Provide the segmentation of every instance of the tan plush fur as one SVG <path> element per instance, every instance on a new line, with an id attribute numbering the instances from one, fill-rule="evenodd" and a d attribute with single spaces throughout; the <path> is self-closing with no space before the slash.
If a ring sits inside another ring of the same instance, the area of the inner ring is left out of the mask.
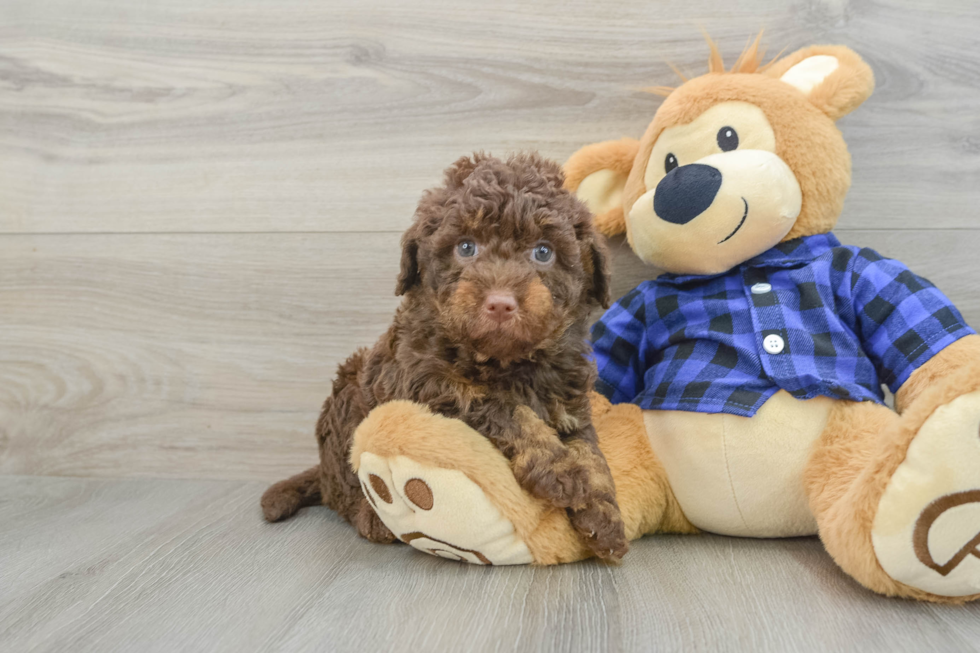
<path id="1" fill-rule="evenodd" d="M 538 527 L 549 508 L 546 503 L 537 501 L 521 490 L 506 460 L 490 441 L 461 421 L 434 414 L 422 405 L 406 401 L 392 401 L 376 408 L 356 428 L 349 461 L 356 472 L 359 468 L 361 453 L 367 450 L 381 457 L 407 456 L 424 465 L 459 470 L 483 489 L 526 541 Z M 573 540 L 577 539 L 566 518 L 567 536 Z"/>
<path id="2" fill-rule="evenodd" d="M 605 454 L 614 478 L 628 538 L 632 540 L 646 534 L 658 532 L 685 533 L 697 532 L 683 514 L 670 487 L 663 467 L 651 448 L 645 434 L 642 411 L 638 406 L 631 404 L 610 405 L 604 397 L 594 392 L 590 397 L 593 408 L 593 417 L 599 436 L 600 448 Z"/>
<path id="3" fill-rule="evenodd" d="M 575 153 L 574 157 L 565 163 L 563 167 L 565 174 L 565 188 L 574 192 L 586 177 L 599 170 L 610 170 L 624 175 L 628 175 L 632 167 L 639 143 L 636 139 L 628 138 L 617 140 L 608 141 L 585 146 Z"/>
<path id="4" fill-rule="evenodd" d="M 787 92 L 785 83 L 766 75 L 754 74 L 709 74 L 693 79 L 680 87 L 664 101 L 640 142 L 638 153 L 624 191 L 624 210 L 628 212 L 638 198 L 648 191 L 644 182 L 646 166 L 657 137 L 666 128 L 688 123 L 713 105 L 727 101 L 743 101 L 761 107 L 776 134 L 776 154 L 786 162 L 796 175 L 804 198 L 801 212 L 794 226 L 783 240 L 830 231 L 840 215 L 851 178 L 850 158 L 844 141 L 833 121 L 798 92 Z"/>
<path id="5" fill-rule="evenodd" d="M 355 471 L 359 469 L 361 455 L 365 450 L 382 457 L 407 456 L 423 465 L 461 471 L 487 494 L 525 542 L 537 564 L 557 564 L 583 559 L 591 555 L 571 526 L 564 511 L 556 509 L 524 492 L 517 483 L 506 460 L 487 439 L 460 421 L 436 415 L 420 404 L 396 400 L 375 408 L 355 431 L 350 461 Z M 630 507 L 623 514 L 629 540 L 654 532 L 695 533 L 696 529 L 687 521 L 672 494 L 662 467 L 654 455 L 644 434 L 641 411 L 634 405 L 612 406 L 600 395 L 592 392 L 593 417 L 600 432 L 600 446 L 606 454 L 616 486 L 617 496 Z"/>
<path id="6" fill-rule="evenodd" d="M 910 444 L 927 418 L 939 407 L 966 393 L 980 389 L 980 366 L 974 359 L 949 372 L 946 380 L 923 391 L 900 416 L 887 408 L 876 404 L 839 402 L 806 470 L 804 481 L 823 543 L 837 563 L 864 586 L 882 594 L 941 603 L 958 604 L 978 599 L 980 595 L 957 597 L 937 596 L 895 581 L 883 571 L 875 555 L 871 539 L 871 530 L 879 502 L 892 476 L 903 461 Z M 932 360 L 919 370 L 931 368 Z"/>
<path id="7" fill-rule="evenodd" d="M 949 360 L 941 362 L 950 382 L 928 388 L 901 417 L 884 406 L 866 403 L 838 402 L 808 466 L 803 480 L 826 548 L 838 564 L 864 586 L 883 594 L 944 603 L 962 603 L 979 597 L 939 597 L 896 582 L 881 570 L 871 544 L 870 531 L 880 497 L 922 423 L 937 407 L 966 392 L 980 389 L 980 367 L 960 364 L 954 372 Z M 521 492 L 502 456 L 482 437 L 458 421 L 434 415 L 420 405 L 394 401 L 374 411 L 356 431 L 351 463 L 357 470 L 360 453 L 366 449 L 383 456 L 406 455 L 424 464 L 462 471 L 488 493 L 528 545 L 536 563 L 548 565 L 576 561 L 589 556 L 563 514 Z M 630 404 L 612 406 L 601 396 L 592 394 L 593 418 L 614 478 L 629 540 L 655 532 L 696 533 L 677 503 L 661 466 L 646 440 L 640 408 Z M 964 339 L 960 350 L 978 345 L 979 336 Z M 919 370 L 930 372 L 930 363 Z"/>
<path id="8" fill-rule="evenodd" d="M 763 66 L 758 37 L 728 71 L 716 46 L 710 41 L 709 72 L 673 88 L 659 87 L 653 91 L 667 96 L 642 136 L 623 193 L 623 216 L 627 216 L 638 199 L 649 192 L 645 180 L 650 155 L 664 130 L 691 123 L 710 108 L 724 102 L 746 102 L 761 109 L 775 134 L 775 154 L 790 167 L 799 184 L 803 201 L 798 218 L 783 240 L 830 231 L 838 221 L 851 180 L 851 161 L 843 138 L 833 122 L 864 103 L 875 87 L 871 70 L 856 53 L 843 46 L 810 46 Z M 973 335 L 957 341 L 919 368 L 896 394 L 898 413 L 874 403 L 837 402 L 806 468 L 803 481 L 823 542 L 837 563 L 863 585 L 882 594 L 946 603 L 960 603 L 980 597 L 941 597 L 898 582 L 887 575 L 876 558 L 871 532 L 879 502 L 922 425 L 938 408 L 967 393 L 980 389 L 980 337 Z M 652 451 L 643 468 L 656 470 L 645 486 L 635 482 L 642 474 L 634 469 L 629 479 L 615 476 L 629 538 L 638 532 L 670 529 L 670 523 L 659 516 L 671 512 L 673 496 L 668 486 L 656 487 L 657 479 L 666 479 Z M 792 85 L 779 79 L 799 63 L 816 56 L 834 57 L 837 66 L 811 85 Z M 587 146 L 571 157 L 569 164 L 588 175 L 614 156 L 614 141 Z M 601 444 L 614 469 L 627 469 L 610 447 L 620 436 L 610 437 L 612 428 L 596 419 Z M 635 251 L 644 244 L 636 242 L 626 219 L 603 224 L 607 236 L 625 230 Z M 624 409 L 616 428 L 622 428 L 624 442 L 641 436 L 628 434 L 631 414 L 640 412 L 633 406 L 614 407 L 610 410 Z M 637 454 L 637 445 L 622 447 Z"/>
<path id="9" fill-rule="evenodd" d="M 571 562 L 591 555 L 572 527 L 565 512 L 532 497 L 520 488 L 506 459 L 487 439 L 461 421 L 434 414 L 422 405 L 404 401 L 395 401 L 383 405 L 372 411 L 355 432 L 350 461 L 356 473 L 359 469 L 361 454 L 366 450 L 383 457 L 406 456 L 423 465 L 461 471 L 491 497 L 494 504 L 511 523 L 530 551 L 536 564 L 555 564 Z"/>
<path id="10" fill-rule="evenodd" d="M 826 45 L 815 45 L 800 50 L 775 62 L 763 71 L 764 75 L 777 79 L 796 64 L 809 57 L 820 55 L 830 55 L 838 60 L 839 67 L 809 94 L 808 101 L 834 121 L 854 110 L 870 96 L 874 88 L 874 79 L 871 69 L 850 49 L 842 46 Z"/>
<path id="11" fill-rule="evenodd" d="M 925 365 L 916 370 L 903 385 L 896 396 L 896 408 L 899 413 L 904 413 L 907 407 L 913 405 L 918 397 L 934 387 L 946 385 L 946 380 L 955 372 L 966 365 L 975 365 L 976 361 L 980 361 L 980 335 L 969 335 L 955 342 L 937 354 Z M 963 388 L 963 394 L 970 392 L 972 388 Z"/>
<path id="12" fill-rule="evenodd" d="M 870 532 L 879 498 L 889 477 L 877 479 L 871 470 L 879 450 L 879 437 L 884 433 L 897 432 L 898 416 L 887 408 L 876 404 L 841 402 L 835 407 L 824 434 L 818 443 L 804 476 L 804 483 L 813 513 L 817 520 L 820 536 L 828 552 L 840 566 L 862 584 L 878 592 L 895 595 L 897 584 L 885 575 L 877 561 L 872 546 Z"/>
<path id="13" fill-rule="evenodd" d="M 629 176 L 639 145 L 637 140 L 629 138 L 613 141 L 608 141 L 585 146 L 575 153 L 564 166 L 566 176 L 565 188 L 573 192 L 577 191 L 582 181 L 595 172 L 606 170 L 616 173 L 611 177 L 617 184 L 621 181 L 625 186 L 625 179 Z M 594 216 L 594 225 L 602 234 L 613 235 L 625 231 L 625 221 L 622 206 L 616 206 Z M 608 193 L 620 189 L 607 189 Z"/>
<path id="14" fill-rule="evenodd" d="M 783 240 L 830 231 L 840 215 L 851 178 L 851 165 L 845 142 L 833 122 L 854 109 L 870 95 L 874 87 L 872 71 L 853 51 L 841 46 L 811 46 L 762 67 L 757 39 L 740 57 L 731 71 L 725 71 L 720 55 L 713 44 L 708 74 L 689 80 L 669 94 L 640 140 L 623 195 L 623 212 L 627 213 L 639 197 L 648 191 L 644 182 L 647 163 L 656 140 L 664 129 L 688 123 L 713 105 L 726 101 L 744 101 L 761 107 L 776 133 L 777 153 L 796 174 L 804 197 L 803 207 L 795 225 Z M 819 53 L 838 57 L 839 67 L 807 96 L 798 91 L 787 91 L 787 85 L 777 78 L 805 58 Z M 603 162 L 616 161 L 616 171 L 622 170 L 618 157 L 623 152 L 622 141 L 608 141 L 587 146 L 575 153 L 566 164 L 583 177 L 600 169 Z M 626 221 L 610 220 L 598 226 L 604 234 L 613 235 L 626 230 Z"/>

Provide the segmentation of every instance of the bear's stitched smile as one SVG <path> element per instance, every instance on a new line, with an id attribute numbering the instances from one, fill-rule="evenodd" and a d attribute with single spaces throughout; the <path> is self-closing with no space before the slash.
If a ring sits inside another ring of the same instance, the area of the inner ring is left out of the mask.
<path id="1" fill-rule="evenodd" d="M 748 211 L 748 206 L 747 202 L 743 196 L 742 198 L 744 206 L 744 212 L 742 217 L 739 223 L 736 227 L 728 236 L 717 244 L 721 244 L 732 238 L 742 227 L 747 217 Z"/>

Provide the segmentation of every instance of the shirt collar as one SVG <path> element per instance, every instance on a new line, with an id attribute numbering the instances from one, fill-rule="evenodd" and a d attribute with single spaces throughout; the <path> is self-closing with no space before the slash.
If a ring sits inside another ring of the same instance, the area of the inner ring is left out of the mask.
<path id="1" fill-rule="evenodd" d="M 738 274 L 740 270 L 748 267 L 755 268 L 769 267 L 786 268 L 808 263 L 830 250 L 840 246 L 840 241 L 831 233 L 825 233 L 802 237 L 780 243 L 770 249 L 735 267 L 725 272 L 711 275 L 677 275 L 669 273 L 664 273 L 658 277 L 656 281 L 675 285 L 696 282 L 731 274 Z"/>

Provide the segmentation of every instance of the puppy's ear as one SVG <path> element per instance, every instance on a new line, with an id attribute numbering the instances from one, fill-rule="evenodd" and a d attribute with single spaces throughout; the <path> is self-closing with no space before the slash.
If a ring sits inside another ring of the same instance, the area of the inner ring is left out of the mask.
<path id="1" fill-rule="evenodd" d="M 595 300 L 603 309 L 609 308 L 611 301 L 611 276 L 609 270 L 609 260 L 608 249 L 599 236 L 594 236 L 587 241 L 587 247 L 591 263 L 591 282 L 588 294 L 590 298 Z"/>
<path id="2" fill-rule="evenodd" d="M 396 287 L 396 296 L 401 296 L 420 283 L 420 274 L 418 262 L 418 254 L 419 244 L 417 227 L 413 225 L 402 237 L 402 253 L 400 265 L 400 271 Z"/>

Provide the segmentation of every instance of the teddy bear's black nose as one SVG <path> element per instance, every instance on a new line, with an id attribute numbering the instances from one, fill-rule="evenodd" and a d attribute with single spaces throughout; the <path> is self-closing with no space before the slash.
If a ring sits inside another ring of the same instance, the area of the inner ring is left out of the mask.
<path id="1" fill-rule="evenodd" d="M 722 183 L 722 174 L 717 168 L 703 164 L 689 164 L 674 168 L 658 184 L 653 198 L 654 210 L 657 216 L 670 223 L 682 225 L 688 223 L 707 209 L 712 203 Z"/>

